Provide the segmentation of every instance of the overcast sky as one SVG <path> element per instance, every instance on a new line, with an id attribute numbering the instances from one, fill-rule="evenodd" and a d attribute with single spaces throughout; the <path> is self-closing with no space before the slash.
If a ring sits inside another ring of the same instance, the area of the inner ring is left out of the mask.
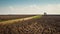
<path id="1" fill-rule="evenodd" d="M 60 0 L 0 0 L 0 14 L 43 14 L 45 12 L 49 14 L 60 14 Z"/>

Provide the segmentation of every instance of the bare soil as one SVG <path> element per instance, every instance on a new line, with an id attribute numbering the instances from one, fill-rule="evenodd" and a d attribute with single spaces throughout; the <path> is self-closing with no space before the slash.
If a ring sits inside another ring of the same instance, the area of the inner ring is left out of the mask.
<path id="1" fill-rule="evenodd" d="M 17 22 L 10 24 L 4 25 L 0 24 L 0 34 L 60 34 L 60 16 L 52 15 L 54 16 L 50 15 L 46 15 L 44 16 L 40 17 L 42 18 L 35 19 L 31 19 L 26 21 L 22 21 L 21 23 L 19 20 L 17 24 Z"/>

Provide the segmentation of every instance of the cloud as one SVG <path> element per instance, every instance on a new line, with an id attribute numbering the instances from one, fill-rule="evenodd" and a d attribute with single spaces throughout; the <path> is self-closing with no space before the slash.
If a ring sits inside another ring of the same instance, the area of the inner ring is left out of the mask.
<path id="1" fill-rule="evenodd" d="M 10 7 L 11 10 L 13 10 L 12 13 L 20 13 L 21 15 L 21 13 L 25 14 L 29 14 L 27 13 L 32 14 L 39 14 L 43 12 L 44 11 L 41 11 L 37 5 L 28 5 L 30 6 L 20 7 L 16 7 L 14 8 Z M 10 10 L 10 12 L 11 12 L 11 11 Z"/>
<path id="2" fill-rule="evenodd" d="M 16 10 L 11 6 L 9 6 L 9 9 L 12 11 Z"/>
<path id="3" fill-rule="evenodd" d="M 5 12 L 5 13 L 9 12 L 7 13 L 14 14 L 12 13 L 21 14 L 29 14 L 27 13 L 32 14 L 43 14 L 45 12 L 53 14 L 51 13 L 55 14 L 53 13 L 60 14 L 60 4 L 48 4 L 46 5 L 32 5 L 21 7 L 19 7 L 15 6 L 17 7 L 11 6 L 10 6 L 6 8 L 6 7 L 1 9 L 0 7 L 0 12 L 1 10 L 3 14 Z M 3 11 L 4 11 L 4 12 L 3 12 Z"/>
<path id="4" fill-rule="evenodd" d="M 56 13 L 56 14 L 60 13 L 60 4 L 54 4 L 56 5 L 49 4 L 45 6 L 44 6 L 41 8 L 42 10 L 47 12 L 48 13 Z"/>

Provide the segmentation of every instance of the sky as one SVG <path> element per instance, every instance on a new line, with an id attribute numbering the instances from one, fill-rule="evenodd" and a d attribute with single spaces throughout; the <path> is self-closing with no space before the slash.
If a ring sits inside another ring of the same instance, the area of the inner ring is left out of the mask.
<path id="1" fill-rule="evenodd" d="M 45 12 L 48 14 L 60 14 L 60 0 L 0 0 L 0 14 L 43 14 Z"/>

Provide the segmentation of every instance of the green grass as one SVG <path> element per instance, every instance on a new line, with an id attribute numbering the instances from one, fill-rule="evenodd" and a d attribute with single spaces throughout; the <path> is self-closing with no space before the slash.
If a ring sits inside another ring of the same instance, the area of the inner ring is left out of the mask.
<path id="1" fill-rule="evenodd" d="M 0 20 L 0 22 L 2 21 L 4 20 Z"/>
<path id="2" fill-rule="evenodd" d="M 1 20 L 0 19 L 0 21 L 1 21 Z"/>
<path id="3" fill-rule="evenodd" d="M 23 21 L 26 21 L 32 19 L 37 19 L 42 17 L 42 15 L 38 15 L 36 16 L 29 17 L 25 18 L 15 19 L 12 20 L 2 21 L 0 23 L 5 24 L 15 23 L 16 22 L 25 20 Z"/>
<path id="4" fill-rule="evenodd" d="M 35 16 L 31 16 L 33 20 L 34 19 L 41 18 L 43 16 L 41 15 L 37 15 Z M 0 22 L 7 21 L 9 20 L 0 20 Z M 16 20 L 18 18 L 14 19 L 9 19 L 12 20 Z M 19 19 L 21 19 L 20 17 Z M 27 18 L 28 18 L 28 17 L 27 16 Z M 23 17 L 23 19 L 24 19 L 24 18 Z"/>
<path id="5" fill-rule="evenodd" d="M 40 18 L 43 16 L 41 15 L 36 15 L 38 16 L 33 16 L 33 18 L 37 18 L 35 19 Z"/>

